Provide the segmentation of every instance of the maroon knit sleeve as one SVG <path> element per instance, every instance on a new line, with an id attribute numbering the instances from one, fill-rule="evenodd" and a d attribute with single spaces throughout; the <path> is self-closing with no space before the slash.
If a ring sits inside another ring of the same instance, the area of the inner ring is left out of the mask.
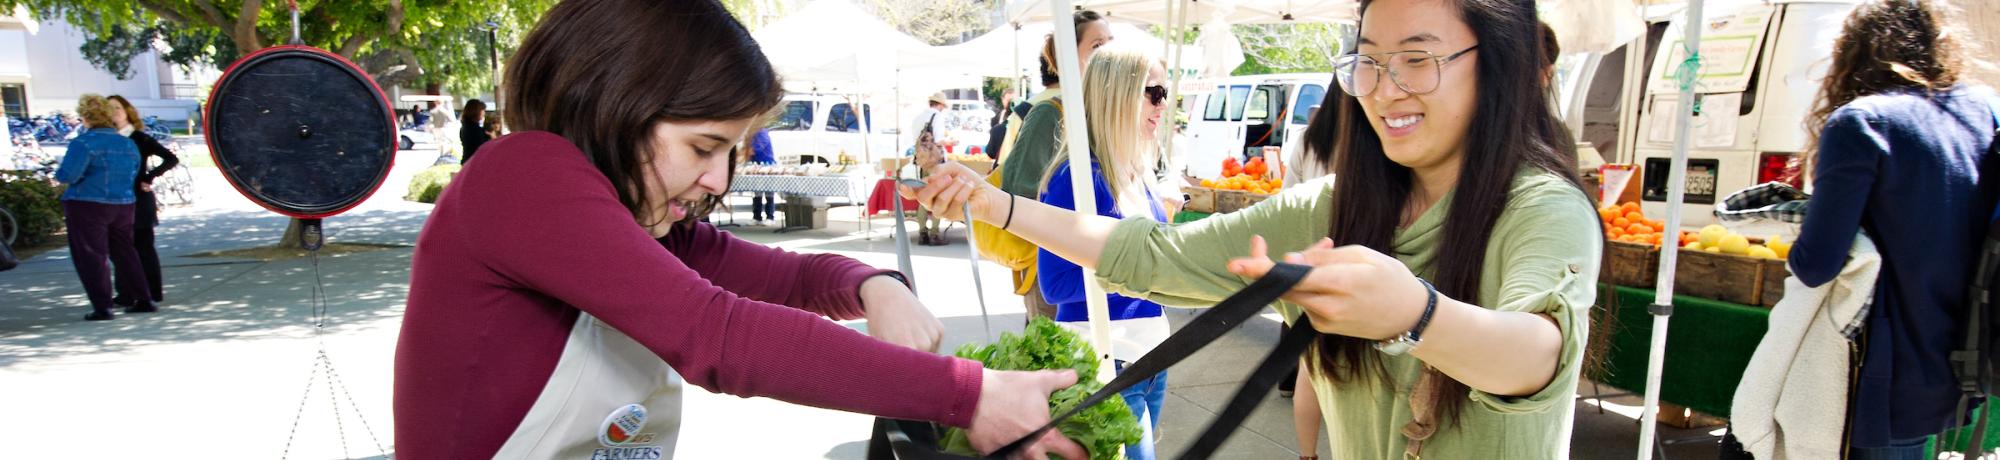
<path id="1" fill-rule="evenodd" d="M 747 397 L 767 397 L 816 407 L 968 426 L 981 388 L 979 363 L 896 347 L 801 310 L 745 298 L 711 282 L 647 234 L 617 199 L 609 181 L 563 138 L 549 133 L 518 133 L 495 141 L 481 153 L 481 171 L 465 180 L 506 182 L 469 186 L 496 196 L 464 204 L 462 217 L 473 224 L 463 237 L 474 247 L 484 248 L 485 265 L 504 278 L 592 314 L 658 354 L 689 382 L 717 392 Z M 848 303 L 847 310 L 858 310 L 852 297 L 863 270 L 837 260 L 790 255 L 774 250 L 754 251 L 723 236 L 701 237 L 699 228 L 682 253 L 721 250 L 695 259 L 768 266 L 797 265 L 791 275 L 820 266 L 837 268 L 841 276 L 788 280 L 798 286 L 768 289 L 766 295 L 803 299 L 801 305 Z M 733 284 L 745 284 L 741 270 L 719 270 Z M 844 300 L 815 299 L 827 294 Z"/>
<path id="2" fill-rule="evenodd" d="M 865 312 L 857 291 L 863 280 L 892 271 L 872 267 L 850 258 L 832 254 L 799 254 L 739 239 L 706 223 L 678 227 L 660 242 L 692 269 L 725 290 L 756 300 L 795 307 L 839 320 L 860 319 Z"/>

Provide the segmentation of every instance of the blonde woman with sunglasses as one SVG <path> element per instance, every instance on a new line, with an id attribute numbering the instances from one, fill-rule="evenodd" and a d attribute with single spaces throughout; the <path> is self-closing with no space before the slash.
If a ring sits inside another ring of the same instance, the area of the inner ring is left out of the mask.
<path id="1" fill-rule="evenodd" d="M 1092 158 L 1092 181 L 1099 215 L 1111 218 L 1141 217 L 1157 222 L 1168 222 L 1168 208 L 1152 189 L 1158 128 L 1166 110 L 1166 70 L 1160 60 L 1140 50 L 1114 44 L 1095 53 L 1086 67 L 1083 90 Z M 1159 304 L 1141 299 L 1112 294 L 1107 295 L 1113 341 L 1111 353 L 1118 371 L 1159 345 L 1172 332 Z M 1045 249 L 1038 252 L 1038 278 L 1041 294 L 1056 307 L 1056 324 L 1088 335 L 1087 304 L 1081 269 L 1077 264 Z M 1121 393 L 1145 431 L 1140 443 L 1126 447 L 1128 460 L 1155 459 L 1153 445 L 1166 392 L 1165 371 Z M 1049 174 L 1042 180 L 1040 202 L 1067 210 L 1075 209 L 1067 148 L 1059 148 L 1048 167 Z"/>

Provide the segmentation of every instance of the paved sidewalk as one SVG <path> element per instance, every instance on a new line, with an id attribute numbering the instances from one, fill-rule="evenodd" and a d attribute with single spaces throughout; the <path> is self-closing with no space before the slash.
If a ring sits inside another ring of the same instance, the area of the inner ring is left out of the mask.
<path id="1" fill-rule="evenodd" d="M 330 241 L 406 246 L 320 259 L 318 268 L 325 285 L 331 327 L 316 338 L 308 317 L 314 270 L 310 260 L 261 261 L 186 257 L 190 254 L 263 245 L 276 240 L 286 221 L 237 196 L 212 168 L 197 168 L 198 198 L 194 206 L 168 209 L 158 230 L 168 299 L 161 313 L 88 323 L 78 320 L 87 309 L 64 249 L 45 253 L 0 277 L 0 411 L 0 458 L 54 458 L 78 454 L 154 458 L 350 458 L 392 453 L 391 386 L 394 345 L 407 291 L 411 249 L 430 206 L 401 201 L 408 178 L 435 158 L 435 152 L 411 151 L 398 156 L 399 166 L 375 197 L 352 212 L 326 221 Z M 860 459 L 868 428 L 867 416 L 696 391 L 687 396 L 679 458 Z M 1275 314 L 1247 325 L 1171 370 L 1160 453 L 1174 456 L 1209 419 L 1278 336 Z M 913 248 L 920 296 L 947 325 L 947 349 L 985 338 L 973 292 L 962 227 L 951 232 L 954 246 Z M 778 234 L 768 227 L 732 228 L 743 238 L 799 251 L 839 253 L 885 268 L 895 265 L 888 227 L 877 224 L 873 240 L 857 232 L 854 208 L 839 208 L 829 229 Z M 1601 416 L 1591 404 L 1578 405 L 1575 458 L 1632 458 L 1637 436 L 1633 398 L 1606 405 L 1613 411 Z M 1288 400 L 1272 395 L 1225 447 L 1219 458 L 1264 459 L 1297 457 Z M 980 267 L 994 330 L 1018 330 L 1023 317 L 1019 297 L 1008 292 L 1006 271 L 988 263 Z M 304 389 L 321 345 L 336 365 L 347 393 L 329 393 L 323 375 L 308 395 Z M 1712 457 L 1711 447 L 1691 445 L 1670 449 L 1676 458 Z M 1199 312 L 1176 310 L 1169 315 L 1177 326 Z M 1697 433 L 1668 430 L 1669 438 Z"/>

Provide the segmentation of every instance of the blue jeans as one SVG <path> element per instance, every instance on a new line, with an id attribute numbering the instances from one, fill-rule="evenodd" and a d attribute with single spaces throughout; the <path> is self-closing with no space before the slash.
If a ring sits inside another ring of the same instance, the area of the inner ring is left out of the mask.
<path id="1" fill-rule="evenodd" d="M 1126 456 L 1128 460 L 1155 460 L 1155 433 L 1159 426 L 1160 414 L 1167 391 L 1167 372 L 1163 371 L 1154 376 L 1120 392 L 1128 406 L 1139 420 L 1144 434 L 1140 442 L 1126 447 Z M 1128 362 L 1120 360 L 1115 362 L 1115 371 L 1122 373 Z"/>
<path id="2" fill-rule="evenodd" d="M 754 220 L 776 219 L 776 211 L 777 201 L 775 194 L 767 192 L 755 192 L 753 195 L 753 204 L 752 208 Z"/>
<path id="3" fill-rule="evenodd" d="M 1892 440 L 1890 446 L 1874 448 L 1850 447 L 1848 460 L 1924 460 L 1926 437 Z"/>

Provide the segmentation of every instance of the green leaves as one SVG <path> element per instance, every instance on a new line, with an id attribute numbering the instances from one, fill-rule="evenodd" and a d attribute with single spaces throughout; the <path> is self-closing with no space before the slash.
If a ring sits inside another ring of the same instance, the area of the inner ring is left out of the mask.
<path id="1" fill-rule="evenodd" d="M 997 370 L 1021 371 L 1071 369 L 1077 372 L 1080 382 L 1051 394 L 1050 407 L 1052 416 L 1067 412 L 1104 386 L 1093 378 L 1100 363 L 1094 349 L 1077 334 L 1062 328 L 1046 318 L 1037 318 L 1028 324 L 1022 335 L 1004 332 L 998 342 L 982 346 L 970 344 L 960 347 L 953 355 L 983 363 L 984 367 Z M 1113 397 L 1089 408 L 1058 425 L 1058 431 L 1088 449 L 1092 460 L 1110 460 L 1122 457 L 1122 446 L 1139 442 L 1144 434 L 1138 420 L 1121 398 Z M 976 456 L 962 429 L 950 429 L 941 441 L 946 452 Z"/>

